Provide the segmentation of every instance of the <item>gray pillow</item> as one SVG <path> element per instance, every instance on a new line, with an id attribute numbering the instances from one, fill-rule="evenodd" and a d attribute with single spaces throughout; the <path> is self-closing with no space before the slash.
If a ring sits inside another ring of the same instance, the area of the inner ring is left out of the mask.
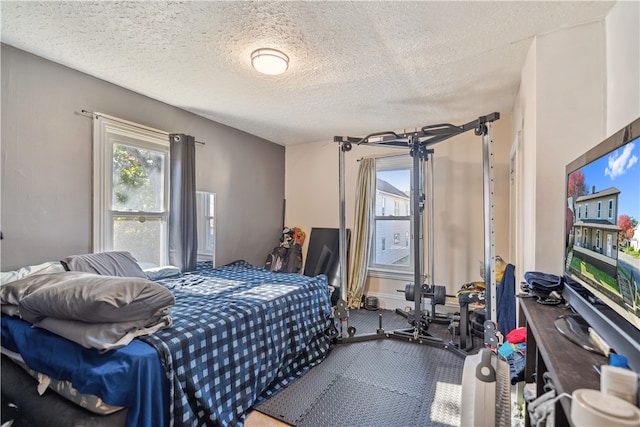
<path id="1" fill-rule="evenodd" d="M 88 323 L 72 320 L 59 319 L 47 317 L 34 324 L 35 327 L 45 329 L 81 345 L 86 348 L 95 348 L 102 352 L 123 347 L 130 343 L 136 336 L 148 335 L 172 325 L 172 317 L 168 314 L 164 314 L 145 321 L 142 320 L 127 322 Z"/>
<path id="2" fill-rule="evenodd" d="M 35 274 L 62 272 L 66 270 L 59 261 L 51 261 L 40 264 L 23 267 L 14 271 L 4 272 L 0 272 L 0 284 L 5 284 L 13 281 L 18 280 L 30 275 Z"/>
<path id="3" fill-rule="evenodd" d="M 110 276 L 147 278 L 134 257 L 128 251 L 113 251 L 109 252 L 102 252 L 98 253 L 68 256 L 60 261 L 67 271 L 81 271 L 103 275 Z"/>
<path id="4" fill-rule="evenodd" d="M 0 301 L 4 304 L 18 305 L 20 314 L 25 320 L 34 323 L 45 317 L 80 321 L 88 323 L 98 323 L 144 321 L 156 316 L 165 309 L 175 304 L 175 298 L 169 290 L 147 279 L 124 277 L 102 276 L 90 273 L 70 271 L 70 272 L 35 275 L 7 284 L 0 288 Z"/>

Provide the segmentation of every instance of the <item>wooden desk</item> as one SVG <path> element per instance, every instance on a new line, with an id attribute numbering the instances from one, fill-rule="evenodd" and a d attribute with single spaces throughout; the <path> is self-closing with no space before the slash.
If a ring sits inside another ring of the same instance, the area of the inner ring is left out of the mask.
<path id="1" fill-rule="evenodd" d="M 551 306 L 539 304 L 532 299 L 520 299 L 521 322 L 527 329 L 527 344 L 525 374 L 525 382 L 537 384 L 537 396 L 544 394 L 544 386 L 543 373 L 548 371 L 558 394 L 566 393 L 571 394 L 575 389 L 586 388 L 600 390 L 600 377 L 593 366 L 600 366 L 608 363 L 607 358 L 583 349 L 570 341 L 556 330 L 554 322 L 560 315 L 573 313 L 570 309 L 560 306 Z M 569 420 L 571 404 L 570 398 L 561 398 L 556 405 L 556 426 L 572 425 Z M 526 425 L 530 426 L 527 412 Z"/>

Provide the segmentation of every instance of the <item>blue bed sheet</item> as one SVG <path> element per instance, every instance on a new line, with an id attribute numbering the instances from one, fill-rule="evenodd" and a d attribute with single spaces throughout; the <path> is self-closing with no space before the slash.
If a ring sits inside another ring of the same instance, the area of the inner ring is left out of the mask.
<path id="1" fill-rule="evenodd" d="M 1 322 L 2 347 L 21 354 L 27 365 L 33 369 L 56 379 L 69 380 L 80 393 L 99 395 L 106 404 L 127 407 L 127 426 L 142 426 L 146 427 L 167 426 L 169 418 L 169 384 L 156 350 L 148 344 L 141 341 L 135 340 L 123 348 L 102 353 L 94 349 L 87 349 L 75 343 L 43 329 L 34 328 L 28 323 L 20 319 L 2 315 Z"/>
<path id="2" fill-rule="evenodd" d="M 330 342 L 327 332 L 331 322 L 329 295 L 326 276 L 309 277 L 298 274 L 273 273 L 241 260 L 220 268 L 201 268 L 177 278 L 157 281 L 172 291 L 176 298 L 176 305 L 172 309 L 174 326 L 140 338 L 156 347 L 171 380 L 170 386 L 172 425 L 205 426 L 213 425 L 230 426 L 242 425 L 246 414 L 250 408 L 289 384 L 313 366 L 323 360 L 329 350 Z"/>

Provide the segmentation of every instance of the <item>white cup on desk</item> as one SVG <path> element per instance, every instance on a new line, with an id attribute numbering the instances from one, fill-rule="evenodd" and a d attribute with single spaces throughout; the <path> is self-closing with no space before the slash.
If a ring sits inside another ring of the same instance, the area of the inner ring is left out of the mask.
<path id="1" fill-rule="evenodd" d="M 640 426 L 640 409 L 634 405 L 620 398 L 597 390 L 587 389 L 577 389 L 572 393 L 571 414 L 571 421 L 577 427 L 600 427 L 604 426 L 635 427 Z"/>

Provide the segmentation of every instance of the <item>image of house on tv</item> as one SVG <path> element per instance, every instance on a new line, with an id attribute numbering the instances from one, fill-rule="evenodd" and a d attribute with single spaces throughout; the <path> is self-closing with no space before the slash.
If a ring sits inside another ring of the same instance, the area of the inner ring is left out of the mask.
<path id="1" fill-rule="evenodd" d="M 610 265 L 615 276 L 618 253 L 618 234 L 621 230 L 617 225 L 618 211 L 618 198 L 620 191 L 614 187 L 596 192 L 594 187 L 591 193 L 577 197 L 575 204 L 575 214 L 574 233 L 575 238 L 574 257 L 577 251 L 585 256 L 593 259 L 592 265 L 598 266 L 604 263 L 602 270 L 606 272 L 610 269 L 606 265 Z"/>
<path id="2" fill-rule="evenodd" d="M 590 281 L 610 298 L 625 306 L 632 311 L 636 311 L 638 294 L 635 279 L 629 280 L 618 273 L 618 235 L 622 229 L 617 226 L 619 189 L 613 187 L 597 192 L 592 186 L 592 192 L 575 198 L 573 233 L 574 237 L 573 251 L 569 259 L 573 268 L 580 269 L 579 262 L 586 266 L 587 270 L 581 273 L 583 278 Z"/>

